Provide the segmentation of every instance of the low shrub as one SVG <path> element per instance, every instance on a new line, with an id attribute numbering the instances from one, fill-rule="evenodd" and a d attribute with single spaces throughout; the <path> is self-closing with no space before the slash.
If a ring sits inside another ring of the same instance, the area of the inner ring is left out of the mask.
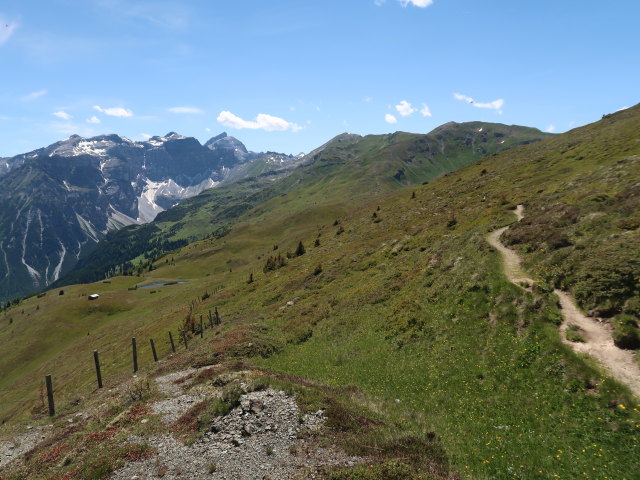
<path id="1" fill-rule="evenodd" d="M 622 314 L 615 317 L 613 327 L 613 331 L 612 335 L 615 345 L 624 349 L 636 349 L 640 348 L 640 330 L 638 327 L 637 320 L 634 316 L 626 314 Z"/>
<path id="2" fill-rule="evenodd" d="M 580 343 L 584 343 L 585 341 L 581 334 L 579 333 L 580 329 L 577 325 L 571 324 L 570 324 L 567 329 L 565 333 L 566 339 L 571 342 Z"/>

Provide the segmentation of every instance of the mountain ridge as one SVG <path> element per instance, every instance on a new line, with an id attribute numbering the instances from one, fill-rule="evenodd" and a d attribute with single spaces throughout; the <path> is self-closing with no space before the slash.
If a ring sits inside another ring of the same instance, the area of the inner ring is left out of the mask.
<path id="1" fill-rule="evenodd" d="M 88 138 L 74 135 L 50 145 L 6 160 L 4 173 L 0 173 L 0 297 L 5 300 L 46 286 L 55 281 L 108 233 L 129 225 L 148 223 L 159 213 L 186 199 L 218 185 L 236 168 L 259 159 L 263 154 L 248 151 L 240 141 L 226 135 L 205 147 L 195 138 L 170 132 L 163 136 L 155 136 L 139 142 L 114 134 L 100 135 Z M 278 154 L 284 163 L 293 162 L 295 157 Z"/>

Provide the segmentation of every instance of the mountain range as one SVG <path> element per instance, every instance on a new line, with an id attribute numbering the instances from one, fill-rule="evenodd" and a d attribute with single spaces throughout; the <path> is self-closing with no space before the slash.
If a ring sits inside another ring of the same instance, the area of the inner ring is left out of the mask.
<path id="1" fill-rule="evenodd" d="M 6 299 L 44 288 L 57 280 L 111 231 L 130 225 L 143 224 L 153 220 L 157 214 L 186 199 L 218 185 L 231 175 L 235 178 L 243 176 L 236 169 L 247 168 L 255 162 L 259 165 L 269 164 L 275 168 L 282 168 L 297 161 L 295 156 L 274 153 L 264 154 L 248 151 L 240 141 L 224 133 L 212 138 L 203 145 L 196 139 L 171 132 L 164 136 L 153 136 L 143 143 L 115 135 L 104 135 L 88 138 L 75 135 L 46 147 L 0 161 L 0 299 Z"/>

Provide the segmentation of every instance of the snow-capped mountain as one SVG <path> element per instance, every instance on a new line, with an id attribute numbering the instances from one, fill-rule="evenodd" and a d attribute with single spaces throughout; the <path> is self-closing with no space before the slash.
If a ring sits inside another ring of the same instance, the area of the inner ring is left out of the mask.
<path id="1" fill-rule="evenodd" d="M 159 213 L 184 200 L 216 186 L 233 172 L 248 171 L 247 165 L 262 158 L 265 154 L 249 152 L 240 141 L 223 133 L 203 145 L 196 139 L 171 132 L 164 136 L 155 136 L 140 142 L 116 135 L 102 135 L 88 139 L 75 135 L 46 147 L 11 158 L 0 158 L 0 299 L 7 299 L 43 288 L 55 281 L 75 264 L 82 254 L 94 247 L 108 232 L 130 225 L 150 222 Z M 296 157 L 269 153 L 270 157 L 280 156 L 283 162 L 295 161 Z"/>

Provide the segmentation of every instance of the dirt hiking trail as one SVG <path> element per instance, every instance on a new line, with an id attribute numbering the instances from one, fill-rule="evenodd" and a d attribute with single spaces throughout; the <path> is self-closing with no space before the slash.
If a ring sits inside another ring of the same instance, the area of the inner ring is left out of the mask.
<path id="1" fill-rule="evenodd" d="M 598 319 L 587 317 L 580 311 L 571 295 L 566 292 L 557 289 L 553 292 L 558 296 L 563 320 L 560 330 L 561 340 L 579 354 L 586 354 L 602 365 L 611 376 L 629 388 L 636 396 L 640 397 L 640 367 L 636 362 L 631 351 L 620 349 L 613 342 L 610 327 Z M 489 244 L 501 253 L 503 259 L 504 273 L 509 281 L 523 288 L 523 281 L 531 286 L 535 282 L 521 269 L 521 260 L 518 254 L 501 243 L 500 236 L 510 227 L 506 226 L 493 232 L 486 238 Z M 569 325 L 575 325 L 579 327 L 579 333 L 584 339 L 584 343 L 576 342 L 571 342 L 566 339 L 566 331 Z M 524 216 L 523 205 L 518 205 L 515 213 L 519 222 Z"/>

